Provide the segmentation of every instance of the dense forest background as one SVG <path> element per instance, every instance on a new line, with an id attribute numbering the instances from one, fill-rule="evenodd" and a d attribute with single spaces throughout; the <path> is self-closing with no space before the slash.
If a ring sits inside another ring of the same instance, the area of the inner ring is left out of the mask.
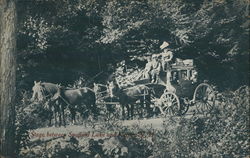
<path id="1" fill-rule="evenodd" d="M 18 35 L 17 39 L 18 57 L 18 89 L 30 89 L 34 80 L 39 80 L 57 83 L 61 83 L 65 85 L 70 84 L 81 77 L 88 81 L 100 72 L 104 72 L 95 78 L 95 82 L 103 82 L 112 71 L 111 66 L 115 67 L 118 62 L 125 59 L 128 66 L 137 66 L 142 67 L 146 63 L 139 58 L 154 53 L 160 53 L 160 46 L 163 41 L 169 42 L 175 57 L 184 58 L 193 58 L 199 70 L 200 77 L 207 79 L 216 85 L 221 89 L 237 89 L 240 85 L 249 84 L 249 0 L 243 0 L 144 0 L 130 1 L 110 0 L 106 1 L 100 0 L 61 0 L 60 3 L 56 0 L 37 0 L 33 1 L 25 0 L 18 0 L 17 8 L 18 10 Z"/>

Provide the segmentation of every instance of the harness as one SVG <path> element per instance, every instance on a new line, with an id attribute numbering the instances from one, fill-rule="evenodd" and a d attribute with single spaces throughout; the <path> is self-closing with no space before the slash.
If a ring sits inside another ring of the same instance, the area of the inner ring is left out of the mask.
<path id="1" fill-rule="evenodd" d="M 68 106 L 71 105 L 70 103 L 59 94 L 59 96 Z"/>
<path id="2" fill-rule="evenodd" d="M 107 89 L 99 92 L 98 91 L 98 90 L 94 92 L 98 95 L 98 98 L 95 98 L 98 100 L 108 98 L 110 96 L 109 91 L 107 85 L 101 84 L 96 84 L 97 87 L 103 87 Z M 104 93 L 108 93 L 108 96 L 102 96 L 102 94 L 106 94 Z"/>
<path id="3" fill-rule="evenodd" d="M 59 93 L 58 97 L 62 99 L 63 101 L 63 102 L 67 104 L 67 106 L 71 106 L 71 104 L 63 97 L 62 97 L 60 93 Z M 89 110 L 87 109 L 82 112 L 84 113 L 88 111 Z M 59 87 L 58 88 L 59 90 Z M 75 108 L 75 107 L 74 106 L 74 108 Z"/>
<path id="4" fill-rule="evenodd" d="M 61 86 L 57 85 L 57 88 L 58 98 L 60 98 L 64 101 L 62 102 L 65 102 L 68 106 L 71 105 L 65 98 L 61 96 L 61 91 L 59 94 L 59 88 L 60 90 Z M 52 94 L 51 93 L 51 95 L 52 95 Z"/>
<path id="5" fill-rule="evenodd" d="M 49 91 L 47 91 L 48 93 L 48 95 L 45 95 L 45 92 L 46 90 L 45 87 L 41 86 L 39 86 L 40 91 L 44 99 L 47 99 L 48 97 L 52 98 L 54 95 Z M 57 85 L 57 89 L 61 88 L 61 86 L 59 85 Z M 60 97 L 61 97 L 60 93 L 59 96 Z M 63 100 L 65 100 L 64 98 Z M 58 89 L 58 91 L 59 91 L 59 90 Z"/>

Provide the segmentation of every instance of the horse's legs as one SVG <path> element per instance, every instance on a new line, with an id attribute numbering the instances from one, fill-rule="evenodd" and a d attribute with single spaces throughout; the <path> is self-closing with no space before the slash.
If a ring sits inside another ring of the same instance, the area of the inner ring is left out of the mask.
<path id="1" fill-rule="evenodd" d="M 59 128 L 62 124 L 62 116 L 61 107 L 62 106 L 58 105 L 58 109 L 59 121 Z"/>
<path id="2" fill-rule="evenodd" d="M 141 119 L 142 118 L 144 117 L 144 110 L 145 106 L 144 108 L 145 101 L 144 97 L 142 98 L 140 98 L 140 107 L 141 105 L 140 110 L 137 110 L 141 113 L 139 114 Z"/>
<path id="3" fill-rule="evenodd" d="M 126 104 L 127 114 L 127 119 L 131 118 L 130 117 L 130 116 L 131 110 L 130 112 L 131 109 L 128 104 Z"/>
<path id="4" fill-rule="evenodd" d="M 121 105 L 122 109 L 122 119 L 125 119 L 125 108 L 124 110 L 125 105 Z"/>
<path id="5" fill-rule="evenodd" d="M 93 103 L 91 110 L 94 116 L 94 119 L 97 119 L 97 114 L 98 116 L 97 111 L 97 107 L 95 103 Z"/>
<path id="6" fill-rule="evenodd" d="M 108 122 L 110 118 L 110 104 L 106 104 L 106 112 L 108 116 L 107 117 Z"/>
<path id="7" fill-rule="evenodd" d="M 151 117 L 152 116 L 152 112 L 150 107 L 151 103 L 151 98 L 149 94 L 147 97 L 146 95 L 146 103 L 145 101 L 147 112 L 147 117 Z"/>
<path id="8" fill-rule="evenodd" d="M 65 126 L 65 122 L 64 111 L 64 106 L 61 104 L 59 104 L 57 105 L 58 109 L 57 111 L 59 115 L 59 126 L 63 126 L 61 125 Z"/>
<path id="9" fill-rule="evenodd" d="M 52 124 L 52 118 L 53 117 L 49 116 L 49 128 Z"/>
<path id="10" fill-rule="evenodd" d="M 51 107 L 49 105 L 49 111 L 48 109 L 49 115 L 49 127 L 52 126 L 53 112 Z"/>
<path id="11" fill-rule="evenodd" d="M 48 106 L 48 110 L 49 116 L 48 115 L 49 119 L 48 117 L 49 121 L 49 125 L 47 126 L 51 127 L 52 126 L 53 114 L 53 106 L 49 103 L 46 105 Z"/>
<path id="12" fill-rule="evenodd" d="M 76 113 L 75 109 L 71 108 L 70 109 L 71 117 L 73 125 L 74 123 L 75 125 L 75 119 Z"/>
<path id="13" fill-rule="evenodd" d="M 50 109 L 49 114 L 49 127 L 52 126 L 53 113 Z"/>
<path id="14" fill-rule="evenodd" d="M 54 108 L 55 106 L 54 110 L 55 112 L 56 126 L 59 126 L 60 128 L 61 124 L 61 118 L 60 105 L 56 103 L 55 102 Z"/>
<path id="15" fill-rule="evenodd" d="M 61 105 L 62 115 L 63 126 L 66 127 L 65 117 L 65 113 L 64 112 L 65 108 L 64 105 Z"/>
<path id="16" fill-rule="evenodd" d="M 57 122 L 57 111 L 56 113 L 55 108 L 53 112 L 54 116 L 54 126 L 56 127 L 58 123 Z"/>
<path id="17" fill-rule="evenodd" d="M 55 107 L 56 109 L 55 105 L 53 105 L 51 106 L 52 118 L 54 117 L 54 122 L 53 126 L 56 126 L 57 124 L 57 118 L 56 111 Z"/>
<path id="18" fill-rule="evenodd" d="M 133 119 L 134 115 L 134 104 L 131 104 L 130 107 L 130 119 Z"/>

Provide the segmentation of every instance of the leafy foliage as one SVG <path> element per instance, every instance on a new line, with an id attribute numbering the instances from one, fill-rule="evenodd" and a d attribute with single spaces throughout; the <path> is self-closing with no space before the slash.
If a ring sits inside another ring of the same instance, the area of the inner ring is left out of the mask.
<path id="1" fill-rule="evenodd" d="M 170 48 L 175 52 L 175 57 L 186 58 L 193 58 L 201 73 L 202 78 L 208 79 L 220 86 L 219 88 L 236 88 L 248 82 L 248 66 L 249 62 L 248 43 L 249 22 L 247 9 L 249 5 L 247 0 L 227 1 L 223 0 L 217 1 L 174 1 L 170 0 L 164 1 L 153 1 L 149 0 L 139 1 L 118 1 L 84 0 L 62 1 L 60 4 L 53 0 L 47 1 L 27 1 L 19 0 L 19 30 L 18 34 L 19 66 L 19 86 L 23 88 L 28 88 L 33 80 L 44 80 L 66 84 L 70 84 L 80 76 L 84 75 L 86 81 L 101 71 L 108 73 L 108 65 L 112 63 L 113 67 L 118 62 L 125 59 L 128 65 L 132 66 L 136 65 L 142 66 L 139 61 L 135 60 L 130 62 L 132 58 L 136 58 L 160 52 L 159 46 L 163 40 L 170 42 Z M 103 74 L 94 79 L 98 82 L 107 79 L 108 74 Z"/>

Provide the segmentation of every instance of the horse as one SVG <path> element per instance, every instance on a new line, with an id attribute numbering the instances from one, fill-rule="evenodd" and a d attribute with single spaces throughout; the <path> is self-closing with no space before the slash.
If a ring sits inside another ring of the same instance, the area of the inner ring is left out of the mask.
<path id="1" fill-rule="evenodd" d="M 76 112 L 79 112 L 82 116 L 83 118 L 87 118 L 88 116 L 89 108 L 94 115 L 94 118 L 96 118 L 97 110 L 96 103 L 96 99 L 95 92 L 91 89 L 87 87 L 85 87 L 77 89 L 69 89 L 62 87 L 60 88 L 58 88 L 58 90 L 56 94 L 54 95 L 53 99 L 56 100 L 60 101 L 60 103 L 69 108 L 71 114 L 71 118 L 74 125 L 75 121 Z"/>
<path id="2" fill-rule="evenodd" d="M 51 125 L 52 119 L 54 114 L 55 124 L 56 126 L 57 124 L 57 113 L 59 116 L 59 126 L 61 126 L 62 120 L 64 121 L 64 125 L 65 125 L 64 116 L 64 109 L 65 107 L 55 102 L 56 101 L 52 99 L 57 92 L 58 92 L 58 88 L 63 87 L 57 84 L 44 82 L 39 81 L 39 82 L 34 81 L 34 85 L 32 88 L 32 92 L 33 90 L 32 98 L 29 100 L 32 102 L 36 101 L 40 102 L 44 102 L 45 100 L 45 107 L 43 108 L 46 108 L 53 114 L 49 115 L 49 125 Z"/>
<path id="3" fill-rule="evenodd" d="M 148 87 L 144 85 L 138 85 L 127 88 L 122 88 L 116 83 L 112 81 L 108 83 L 108 87 L 111 94 L 119 98 L 119 103 L 121 104 L 122 108 L 122 114 L 124 119 L 125 117 L 125 108 L 124 110 L 125 106 L 127 110 L 127 118 L 129 119 L 133 119 L 134 115 L 134 107 L 137 101 L 140 101 L 141 108 L 144 108 L 144 104 L 146 104 L 146 107 L 148 115 L 147 117 L 149 117 L 150 113 L 151 95 L 151 89 Z"/>

